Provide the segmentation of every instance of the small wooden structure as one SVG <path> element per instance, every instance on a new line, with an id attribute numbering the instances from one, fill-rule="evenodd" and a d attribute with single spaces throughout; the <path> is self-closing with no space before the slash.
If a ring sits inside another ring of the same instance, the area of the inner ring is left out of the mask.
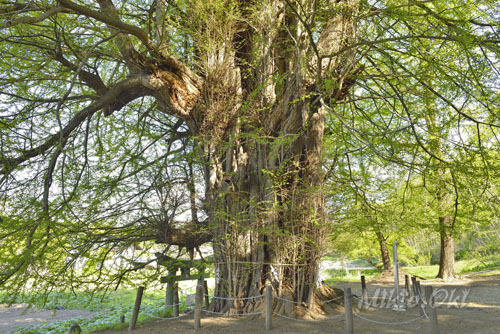
<path id="1" fill-rule="evenodd" d="M 177 259 L 161 254 L 156 254 L 158 260 L 158 264 L 167 267 L 168 272 L 168 276 L 164 276 L 160 278 L 160 283 L 167 283 L 166 299 L 165 308 L 171 308 L 174 304 L 174 296 L 177 292 L 174 287 L 176 282 L 187 280 L 197 280 L 199 285 L 203 285 L 203 281 L 207 274 L 205 273 L 207 262 L 200 260 Z M 180 275 L 176 274 L 180 269 Z"/>

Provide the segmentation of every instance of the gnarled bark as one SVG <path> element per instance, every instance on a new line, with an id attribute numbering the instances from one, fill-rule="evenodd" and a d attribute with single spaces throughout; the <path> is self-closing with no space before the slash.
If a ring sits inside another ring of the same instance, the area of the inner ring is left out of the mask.
<path id="1" fill-rule="evenodd" d="M 207 202 L 206 207 L 214 234 L 215 259 L 218 276 L 215 297 L 261 295 L 266 281 L 270 281 L 279 294 L 284 293 L 298 302 L 313 301 L 325 227 L 323 208 L 321 156 L 325 111 L 322 101 L 321 80 L 326 77 L 340 81 L 355 66 L 346 59 L 341 70 L 334 61 L 318 67 L 318 59 L 311 55 L 310 49 L 322 54 L 331 54 L 353 38 L 354 29 L 349 27 L 349 15 L 333 18 L 329 29 L 325 29 L 318 45 L 311 46 L 306 26 L 297 15 L 297 8 L 286 2 L 265 2 L 265 16 L 236 37 L 242 47 L 237 51 L 224 49 L 208 56 L 207 66 L 214 75 L 210 76 L 210 92 L 224 92 L 202 97 L 204 110 L 196 109 L 203 122 L 195 129 L 204 134 L 210 130 L 210 136 L 199 142 L 200 152 L 204 153 Z M 212 309 L 223 312 L 229 310 L 240 312 L 253 306 L 244 302 L 238 304 L 222 299 L 214 299 Z M 324 94 L 328 99 L 343 98 L 340 90 L 345 91 L 350 85 L 343 82 Z M 258 64 L 251 75 L 242 77 L 248 63 Z M 332 25 L 341 25 L 345 34 L 334 35 Z M 356 1 L 345 1 L 345 8 L 352 11 Z M 231 99 L 219 98 L 225 92 L 233 95 Z M 310 69 L 305 68 L 302 59 L 309 59 Z M 283 77 L 280 82 L 273 79 L 276 74 Z M 243 41 L 241 36 L 253 36 Z M 254 32 L 255 27 L 261 27 L 261 31 Z M 212 120 L 218 120 L 216 129 Z M 305 2 L 306 8 L 313 3 Z"/>

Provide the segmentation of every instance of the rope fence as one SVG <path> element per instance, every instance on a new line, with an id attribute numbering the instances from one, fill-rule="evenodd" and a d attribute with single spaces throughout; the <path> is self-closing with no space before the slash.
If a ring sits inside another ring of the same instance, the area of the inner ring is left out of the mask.
<path id="1" fill-rule="evenodd" d="M 211 299 L 228 300 L 237 301 L 250 300 L 262 298 L 265 296 L 264 294 L 256 296 L 246 297 L 225 297 L 211 296 L 207 294 L 204 294 L 204 296 L 209 297 L 213 298 Z"/>
<path id="2" fill-rule="evenodd" d="M 385 322 L 367 318 L 362 316 L 358 314 L 354 314 L 354 316 L 360 319 L 370 322 L 383 325 L 399 325 L 408 324 L 414 322 L 423 318 L 429 318 L 423 315 L 409 320 L 397 322 Z"/>
<path id="3" fill-rule="evenodd" d="M 343 296 L 341 296 L 331 299 L 323 301 L 317 302 L 298 302 L 291 300 L 282 298 L 278 296 L 273 297 L 281 301 L 291 303 L 298 305 L 306 304 L 309 305 L 323 305 L 343 298 Z"/>
<path id="4" fill-rule="evenodd" d="M 326 321 L 330 320 L 337 319 L 344 315 L 343 313 L 337 314 L 337 315 L 325 318 L 315 319 L 302 319 L 289 317 L 279 313 L 273 312 L 272 313 L 272 314 L 282 318 L 299 322 L 317 322 Z"/>
<path id="5" fill-rule="evenodd" d="M 377 297 L 373 297 L 367 296 L 360 298 L 353 296 L 354 300 L 358 301 L 358 305 L 362 306 L 366 306 L 371 308 L 382 309 L 392 309 L 395 305 L 394 303 L 390 304 L 384 305 L 379 306 L 369 301 L 370 299 L 374 299 L 378 301 L 382 301 L 391 302 L 394 300 L 390 299 L 381 299 Z M 424 305 L 417 302 L 415 303 L 407 303 L 406 305 L 409 307 L 413 307 L 417 306 L 420 307 L 422 315 L 423 315 L 427 318 L 428 318 L 427 314 L 426 314 Z"/>
<path id="6" fill-rule="evenodd" d="M 164 320 L 173 320 L 187 317 L 193 314 L 194 329 L 198 329 L 201 325 L 201 315 L 204 314 L 216 316 L 235 317 L 254 316 L 264 315 L 265 319 L 265 330 L 272 330 L 272 320 L 273 316 L 293 321 L 310 323 L 345 319 L 345 334 L 354 334 L 354 318 L 371 323 L 387 326 L 398 326 L 407 325 L 424 319 L 428 319 L 430 324 L 430 333 L 435 334 L 439 333 L 436 311 L 433 298 L 432 287 L 428 286 L 425 292 L 426 300 L 422 294 L 419 284 L 413 284 L 414 290 L 413 297 L 417 299 L 417 304 L 420 310 L 420 315 L 407 320 L 395 321 L 385 321 L 374 319 L 360 313 L 364 310 L 361 306 L 359 312 L 353 313 L 353 300 L 359 301 L 359 305 L 375 306 L 367 301 L 377 297 L 368 297 L 366 290 L 366 285 L 363 285 L 362 298 L 352 295 L 350 287 L 344 289 L 344 295 L 323 301 L 313 302 L 298 302 L 275 295 L 271 285 L 267 285 L 264 294 L 255 296 L 245 297 L 227 297 L 211 296 L 206 293 L 206 284 L 202 285 L 202 281 L 196 288 L 195 303 L 194 308 L 181 315 L 178 314 L 178 307 L 184 304 L 177 302 L 166 306 L 177 308 L 177 312 L 174 311 L 174 316 L 168 317 L 157 316 L 146 312 L 143 313 L 152 318 Z M 342 299 L 344 300 L 344 311 L 332 316 L 313 319 L 305 319 L 295 318 L 282 313 L 273 311 L 273 302 L 276 300 L 282 303 L 289 303 L 295 305 L 322 305 Z M 254 303 L 256 300 L 264 298 L 264 311 L 241 313 L 220 312 L 209 310 L 207 301 L 209 297 L 213 300 L 242 301 L 250 301 Z M 143 291 L 143 286 L 139 288 L 129 330 L 133 330 L 137 319 Z M 374 307 L 377 309 L 387 309 L 387 307 Z M 405 301 L 409 300 L 408 296 L 405 296 Z M 402 314 L 400 311 L 393 314 Z M 205 303 L 205 309 L 201 308 Z M 176 287 L 176 296 L 178 292 Z"/>
<path id="7" fill-rule="evenodd" d="M 223 312 L 218 312 L 212 311 L 205 309 L 203 309 L 202 312 L 215 315 L 227 316 L 232 317 L 251 316 L 256 315 L 260 315 L 264 313 L 265 312 L 251 312 L 239 314 L 233 313 L 235 314 L 230 314 Z"/>
<path id="8" fill-rule="evenodd" d="M 357 301 L 359 306 L 367 306 L 372 308 L 383 309 L 390 309 L 394 306 L 391 303 L 389 306 L 388 302 L 389 303 L 393 301 L 390 299 L 381 299 L 377 297 L 373 297 L 359 298 L 353 295 L 353 299 Z M 379 306 L 369 301 L 370 299 L 375 300 L 381 302 L 387 302 L 387 304 L 388 305 L 383 305 Z"/>
<path id="9" fill-rule="evenodd" d="M 156 316 L 152 314 L 146 312 L 142 312 L 149 317 L 156 319 L 163 320 L 173 320 L 185 317 L 189 315 L 194 313 L 194 310 L 189 310 L 191 311 L 186 312 L 182 315 L 169 317 L 162 317 Z"/>

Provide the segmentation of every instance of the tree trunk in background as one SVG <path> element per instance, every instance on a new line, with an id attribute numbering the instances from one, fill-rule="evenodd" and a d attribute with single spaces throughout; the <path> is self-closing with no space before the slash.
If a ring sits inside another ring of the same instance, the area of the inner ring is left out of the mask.
<path id="1" fill-rule="evenodd" d="M 441 242 L 441 247 L 439 271 L 437 277 L 447 281 L 456 277 L 454 265 L 454 254 L 455 250 L 454 243 L 452 223 L 452 220 L 450 216 L 443 217 L 439 217 L 440 230 Z"/>
<path id="2" fill-rule="evenodd" d="M 455 252 L 453 235 L 454 227 L 454 219 L 449 215 L 445 215 L 446 212 L 450 210 L 451 203 L 450 202 L 450 193 L 445 182 L 446 172 L 443 168 L 438 171 L 439 182 L 438 180 L 438 193 L 437 198 L 439 205 L 439 212 L 442 216 L 438 217 L 440 236 L 440 241 L 441 245 L 440 250 L 440 258 L 439 271 L 437 277 L 443 279 L 444 281 L 448 281 L 456 277 L 454 265 L 454 250 Z"/>
<path id="3" fill-rule="evenodd" d="M 379 241 L 380 248 L 383 265 L 384 271 L 387 271 L 392 269 L 390 256 L 389 253 L 387 246 L 386 239 L 380 231 L 377 231 L 376 234 Z"/>
<path id="4" fill-rule="evenodd" d="M 438 221 L 441 241 L 440 256 L 440 264 L 437 278 L 441 278 L 446 281 L 456 277 L 454 266 L 454 248 L 453 233 L 455 220 L 449 214 L 452 208 L 451 200 L 452 196 L 452 191 L 449 186 L 454 182 L 453 177 L 447 173 L 448 169 L 442 165 L 445 165 L 443 150 L 443 143 L 440 135 L 442 130 L 438 125 L 437 119 L 439 116 L 439 112 L 433 100 L 428 100 L 426 104 L 426 111 L 427 113 L 426 120 L 429 136 L 429 149 L 431 153 L 430 162 L 437 164 L 429 174 L 435 198 L 438 205 Z M 451 175 L 452 171 L 450 168 L 449 172 Z"/>

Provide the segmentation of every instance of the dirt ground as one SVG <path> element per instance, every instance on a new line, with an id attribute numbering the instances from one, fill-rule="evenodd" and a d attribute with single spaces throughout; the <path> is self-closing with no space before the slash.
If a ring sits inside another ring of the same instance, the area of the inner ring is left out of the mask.
<path id="1" fill-rule="evenodd" d="M 422 286 L 429 285 L 441 291 L 436 297 L 438 304 L 437 310 L 440 333 L 466 334 L 491 334 L 500 332 L 500 275 L 485 277 L 470 277 L 447 284 L 434 280 L 421 281 Z M 336 319 L 323 321 L 295 321 L 274 316 L 273 321 L 273 329 L 269 331 L 264 331 L 264 321 L 262 317 L 256 319 L 219 317 L 204 317 L 201 321 L 201 327 L 198 331 L 194 330 L 192 316 L 188 315 L 185 319 L 171 320 L 158 320 L 136 329 L 134 334 L 197 333 L 220 334 L 240 333 L 239 332 L 270 334 L 274 333 L 303 334 L 345 333 L 345 323 L 343 315 Z M 418 318 L 420 314 L 418 308 L 411 308 L 404 312 L 397 312 L 390 309 L 367 308 L 363 310 L 355 309 L 354 326 L 354 333 L 372 334 L 429 333 L 430 327 L 429 319 L 421 318 L 408 324 L 380 324 L 366 321 L 357 316 L 380 322 L 403 322 Z M 368 295 L 371 296 L 389 289 L 391 285 L 381 282 L 373 283 L 367 282 Z M 340 288 L 351 286 L 354 294 L 360 295 L 361 288 L 351 283 L 342 283 L 335 286 Z M 110 334 L 126 333 L 127 329 L 119 331 L 106 331 L 97 333 Z"/>
<path id="2" fill-rule="evenodd" d="M 14 305 L 8 309 L 5 305 L 0 305 L 0 333 L 4 333 L 21 328 L 26 328 L 42 324 L 46 322 L 50 322 L 69 319 L 80 316 L 85 317 L 92 317 L 93 313 L 87 311 L 75 310 L 57 310 L 54 317 L 52 310 L 31 309 L 27 310 L 25 305 Z"/>
<path id="3" fill-rule="evenodd" d="M 500 275 L 482 277 L 469 277 L 445 284 L 436 280 L 421 280 L 422 286 L 431 285 L 440 291 L 436 296 L 438 303 L 437 309 L 440 333 L 466 334 L 487 334 L 500 333 Z M 296 334 L 344 333 L 344 314 L 335 319 L 322 321 L 297 321 L 274 316 L 273 321 L 273 329 L 265 332 L 263 317 L 253 319 L 238 317 L 202 317 L 201 327 L 197 332 L 193 328 L 192 314 L 184 318 L 175 320 L 157 320 L 135 329 L 134 334 L 202 333 L 213 334 L 226 334 L 243 332 L 268 334 L 277 333 Z M 380 324 L 366 321 L 358 316 L 379 322 L 396 323 L 417 319 L 420 315 L 418 308 L 411 308 L 404 312 L 397 312 L 390 309 L 368 308 L 361 310 L 355 307 L 354 332 L 372 334 L 429 333 L 429 320 L 422 318 L 407 324 Z M 59 310 L 53 318 L 52 311 L 42 310 L 25 310 L 24 306 L 19 305 L 13 308 L 0 307 L 0 332 L 4 333 L 18 327 L 27 327 L 37 324 L 80 316 L 92 316 L 90 312 L 74 310 Z M 377 281 L 367 283 L 368 296 L 381 296 L 391 288 L 390 283 Z M 354 295 L 361 295 L 361 284 L 347 283 L 339 283 L 335 287 L 342 288 L 350 286 Z M 127 333 L 127 329 L 119 331 L 111 330 L 95 333 L 110 334 Z"/>

